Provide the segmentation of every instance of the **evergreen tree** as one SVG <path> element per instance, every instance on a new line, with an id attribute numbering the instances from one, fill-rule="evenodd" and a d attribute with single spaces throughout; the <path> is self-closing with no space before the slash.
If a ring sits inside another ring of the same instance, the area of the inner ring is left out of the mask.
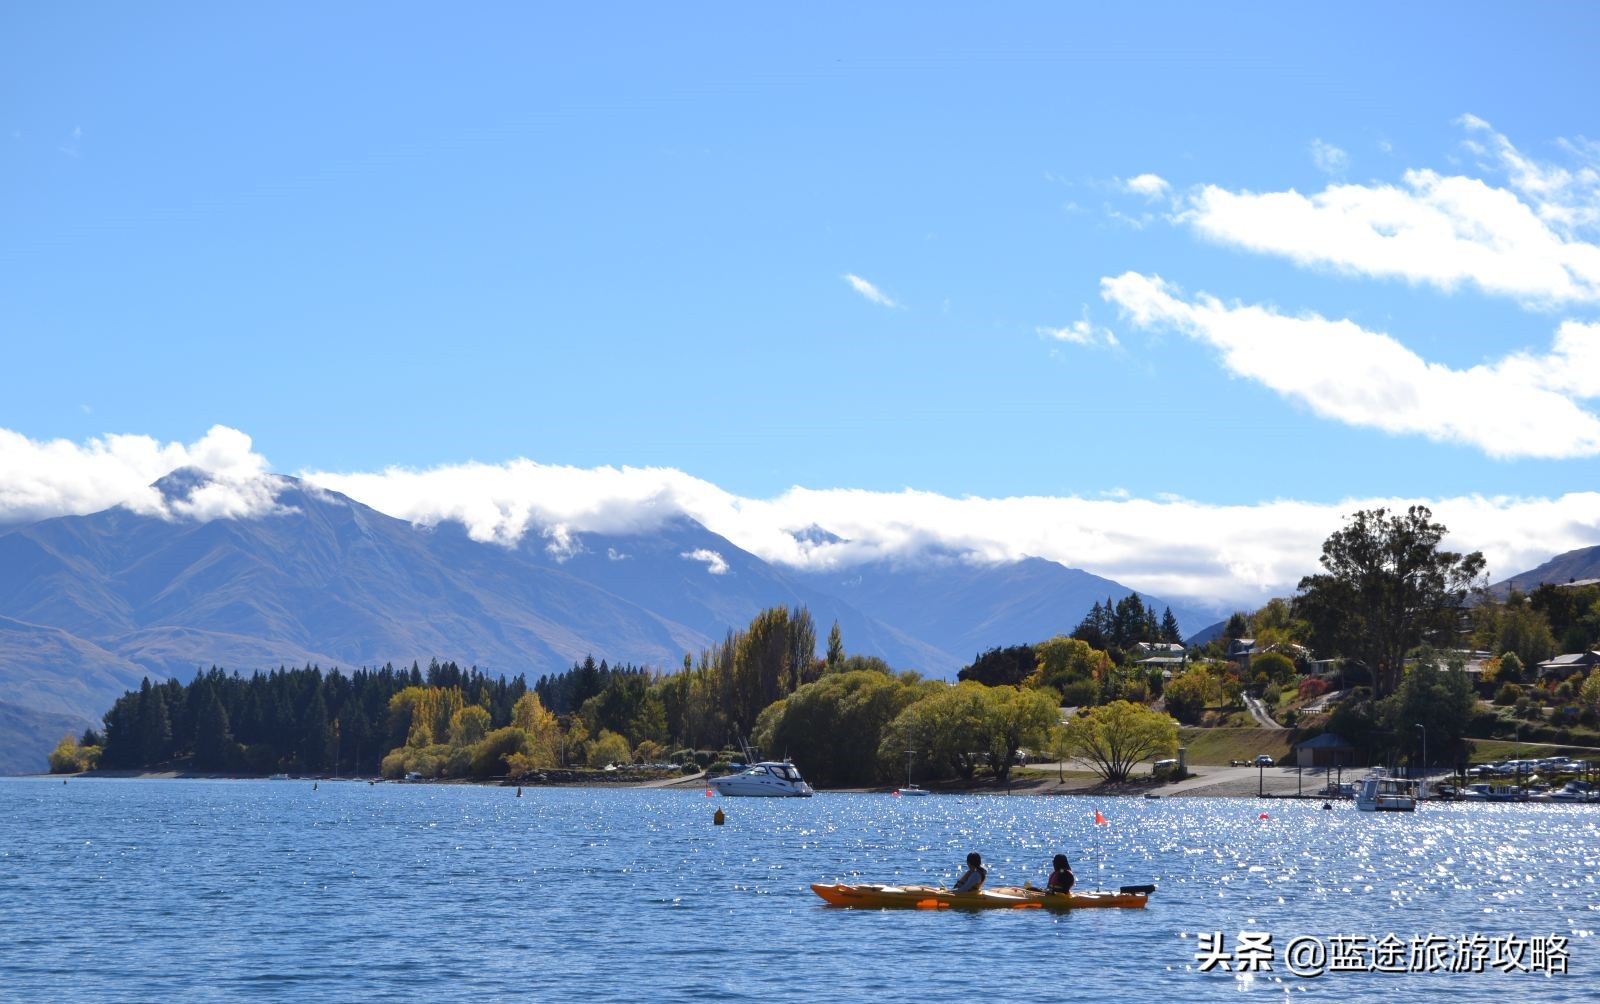
<path id="1" fill-rule="evenodd" d="M 214 689 L 206 688 L 209 692 L 209 697 L 199 711 L 198 722 L 194 739 L 194 766 L 199 770 L 216 771 L 225 769 L 229 764 L 232 742 L 227 715 L 220 699 Z"/>
<path id="2" fill-rule="evenodd" d="M 320 686 L 313 686 L 311 702 L 303 715 L 300 737 L 300 762 L 304 769 L 311 771 L 321 770 L 324 765 L 328 739 L 328 719 L 326 703 Z"/>
<path id="3" fill-rule="evenodd" d="M 1182 643 L 1181 631 L 1174 615 L 1169 605 L 1164 612 L 1161 624 L 1159 637 L 1161 641 L 1172 643 Z"/>
<path id="4" fill-rule="evenodd" d="M 829 669 L 836 669 L 844 656 L 841 629 L 836 619 L 830 630 L 827 646 L 826 662 Z"/>
<path id="5" fill-rule="evenodd" d="M 171 739 L 170 721 L 163 688 L 152 686 L 146 677 L 141 685 L 136 730 L 137 763 L 144 766 L 156 764 L 166 757 Z"/>

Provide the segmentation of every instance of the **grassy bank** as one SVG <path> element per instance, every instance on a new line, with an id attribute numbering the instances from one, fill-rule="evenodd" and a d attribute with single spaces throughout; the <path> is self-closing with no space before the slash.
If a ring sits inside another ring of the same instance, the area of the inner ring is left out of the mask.
<path id="1" fill-rule="evenodd" d="M 1179 730 L 1179 744 L 1187 748 L 1187 764 L 1192 765 L 1227 765 L 1234 760 L 1251 760 L 1259 754 L 1268 754 L 1276 760 L 1289 755 L 1291 730 L 1256 728 L 1184 728 Z"/>

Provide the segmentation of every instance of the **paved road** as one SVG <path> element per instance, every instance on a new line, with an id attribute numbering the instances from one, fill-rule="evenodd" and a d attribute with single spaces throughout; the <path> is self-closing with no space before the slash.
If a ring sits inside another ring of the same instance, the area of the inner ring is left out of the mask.
<path id="1" fill-rule="evenodd" d="M 1247 709 L 1259 725 L 1264 728 L 1279 729 L 1285 728 L 1272 718 L 1260 700 L 1249 694 L 1244 694 L 1244 699 Z"/>

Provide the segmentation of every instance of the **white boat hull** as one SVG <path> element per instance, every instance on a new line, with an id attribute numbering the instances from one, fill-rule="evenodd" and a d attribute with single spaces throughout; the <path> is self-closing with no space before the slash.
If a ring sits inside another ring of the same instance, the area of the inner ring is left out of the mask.
<path id="1" fill-rule="evenodd" d="M 811 797 L 815 792 L 801 777 L 791 763 L 763 762 L 736 774 L 709 779 L 707 784 L 724 797 Z"/>

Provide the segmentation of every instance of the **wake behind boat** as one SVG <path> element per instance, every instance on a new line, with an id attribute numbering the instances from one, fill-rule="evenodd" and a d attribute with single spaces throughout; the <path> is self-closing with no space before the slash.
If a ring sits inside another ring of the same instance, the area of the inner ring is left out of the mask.
<path id="1" fill-rule="evenodd" d="M 943 887 L 923 886 L 852 885 L 836 884 L 811 884 L 812 890 L 831 906 L 877 909 L 893 908 L 924 909 L 1038 909 L 1059 910 L 1089 908 L 1144 908 L 1155 886 L 1124 886 L 1117 892 L 1091 892 L 1053 893 L 1030 887 L 999 887 L 972 892 L 959 893 Z"/>
<path id="2" fill-rule="evenodd" d="M 768 761 L 757 763 L 737 773 L 709 779 L 707 784 L 725 797 L 808 797 L 814 794 L 813 789 L 805 782 L 798 769 L 788 760 L 780 762 Z"/>

